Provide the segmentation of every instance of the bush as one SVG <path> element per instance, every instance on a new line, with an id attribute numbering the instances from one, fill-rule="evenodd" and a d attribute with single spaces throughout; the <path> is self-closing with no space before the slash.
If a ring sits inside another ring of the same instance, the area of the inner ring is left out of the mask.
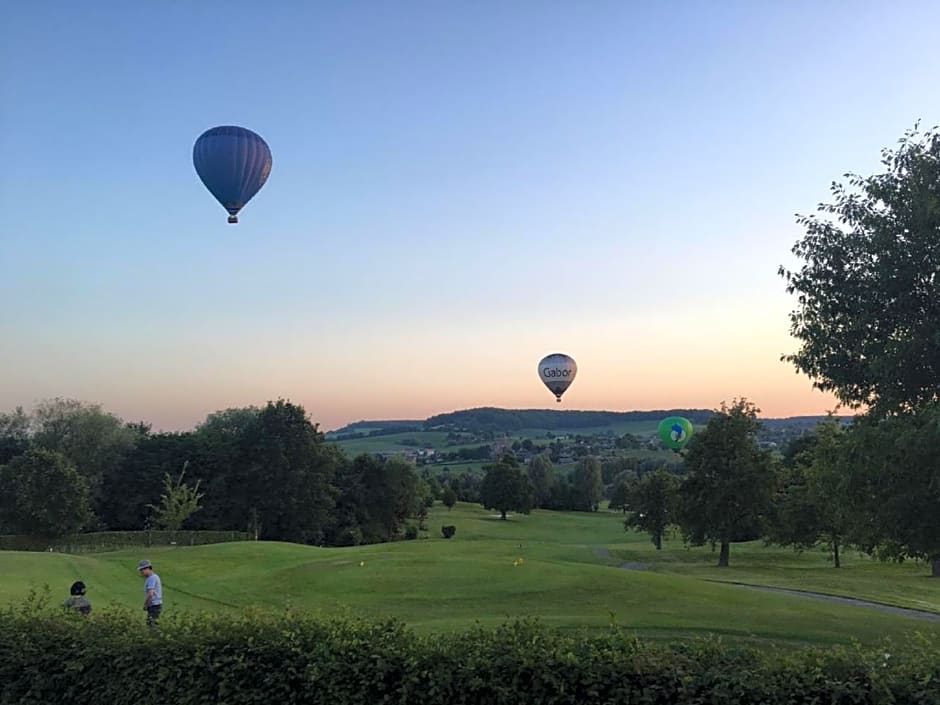
<path id="1" fill-rule="evenodd" d="M 141 531 L 137 532 L 103 532 L 76 534 L 53 540 L 21 535 L 0 535 L 0 550 L 31 551 L 47 551 L 51 548 L 54 552 L 73 553 L 83 553 L 98 552 L 140 547 L 178 545 L 200 545 L 249 540 L 249 534 L 244 532 L 228 531 Z"/>
<path id="2" fill-rule="evenodd" d="M 442 526 L 442 534 L 445 539 L 449 539 L 455 535 L 456 531 L 456 527 L 452 525 L 447 526 Z"/>
<path id="3" fill-rule="evenodd" d="M 396 622 L 318 621 L 297 614 L 165 617 L 159 634 L 149 634 L 139 614 L 96 610 L 89 618 L 38 609 L 34 604 L 28 610 L 0 612 L 0 705 L 35 705 L 53 702 L 83 705 L 226 703 L 232 705 L 279 703 L 344 705 L 386 703 L 417 705 L 507 704 L 710 704 L 893 703 L 924 705 L 940 703 L 940 640 L 920 637 L 902 648 L 843 648 L 764 652 L 726 646 L 716 640 L 700 640 L 673 645 L 643 642 L 617 628 L 600 635 L 551 631 L 531 621 L 512 622 L 493 630 L 478 627 L 462 633 L 420 637 Z"/>
<path id="4" fill-rule="evenodd" d="M 417 526 L 413 524 L 408 524 L 405 529 L 404 534 L 405 540 L 414 540 L 418 538 L 418 532 L 419 530 Z"/>

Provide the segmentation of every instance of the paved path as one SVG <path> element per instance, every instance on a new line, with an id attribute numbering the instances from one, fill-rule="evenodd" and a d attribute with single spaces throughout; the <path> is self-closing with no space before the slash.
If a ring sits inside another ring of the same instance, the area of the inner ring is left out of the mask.
<path id="1" fill-rule="evenodd" d="M 858 599 L 800 590 L 757 585 L 737 582 L 714 580 L 708 580 L 710 582 L 763 591 L 831 602 L 839 604 L 872 609 L 887 613 L 908 617 L 925 621 L 940 622 L 940 614 L 926 611 L 904 608 Z M 626 570 L 646 570 L 650 568 L 650 564 L 640 563 L 621 563 L 618 568 Z M 611 559 L 609 548 L 594 548 L 594 554 L 602 558 Z"/>
<path id="2" fill-rule="evenodd" d="M 807 598 L 832 602 L 840 604 L 873 609 L 883 612 L 928 621 L 940 622 L 940 614 L 926 611 L 898 607 L 869 601 L 808 591 L 755 585 L 742 583 L 722 581 L 710 581 L 712 582 L 728 584 L 750 589 L 759 590 Z"/>

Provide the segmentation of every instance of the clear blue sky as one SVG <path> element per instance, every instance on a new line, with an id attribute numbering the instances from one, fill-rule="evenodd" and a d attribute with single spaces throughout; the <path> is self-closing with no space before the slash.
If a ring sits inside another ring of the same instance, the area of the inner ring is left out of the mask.
<path id="1" fill-rule="evenodd" d="M 187 428 L 215 409 L 290 396 L 329 428 L 360 417 L 413 417 L 473 405 L 555 406 L 534 372 L 540 355 L 562 349 L 579 359 L 580 376 L 566 398 L 567 408 L 705 406 L 745 394 L 772 414 L 819 413 L 833 404 L 777 358 L 795 345 L 787 336 L 788 299 L 776 272 L 799 233 L 792 214 L 811 211 L 842 172 L 877 169 L 879 152 L 921 117 L 927 126 L 940 122 L 940 4 L 933 2 L 268 3 L 8 3 L 0 22 L 0 246 L 0 410 L 51 396 L 77 396 L 164 428 Z M 272 176 L 233 227 L 191 168 L 191 144 L 203 130 L 218 124 L 240 124 L 263 134 L 275 155 Z"/>

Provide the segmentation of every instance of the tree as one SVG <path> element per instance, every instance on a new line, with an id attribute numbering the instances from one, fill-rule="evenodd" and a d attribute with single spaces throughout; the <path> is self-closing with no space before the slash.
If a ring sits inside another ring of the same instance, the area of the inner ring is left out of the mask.
<path id="1" fill-rule="evenodd" d="M 804 453 L 811 450 L 818 440 L 815 433 L 806 433 L 790 440 L 784 447 L 781 453 L 782 454 L 781 463 L 784 468 L 793 468 L 797 466 L 798 460 Z"/>
<path id="2" fill-rule="evenodd" d="M 182 433 L 158 433 L 141 436 L 135 446 L 126 453 L 119 463 L 104 476 L 102 483 L 102 498 L 98 506 L 98 515 L 102 523 L 113 530 L 139 530 L 148 517 L 150 504 L 158 503 L 166 473 L 176 474 L 181 466 L 187 463 L 187 476 L 198 480 L 205 488 L 210 476 L 205 469 L 213 466 L 202 451 L 199 437 L 192 432 Z M 191 527 L 213 527 L 213 515 L 206 516 L 206 505 L 210 511 L 226 501 L 223 497 L 214 497 L 209 489 L 209 499 L 199 513 L 190 520 Z M 235 524 L 230 528 L 241 528 L 241 524 Z"/>
<path id="3" fill-rule="evenodd" d="M 619 480 L 629 477 L 634 479 L 637 473 L 638 463 L 637 459 L 629 457 L 616 456 L 604 460 L 601 465 L 602 473 L 602 480 L 605 485 L 609 484 L 613 484 Z"/>
<path id="4" fill-rule="evenodd" d="M 868 407 L 880 415 L 940 401 L 940 241 L 940 133 L 936 128 L 921 135 L 916 128 L 905 134 L 895 152 L 887 149 L 881 154 L 885 172 L 867 177 L 847 173 L 848 187 L 838 182 L 832 184 L 833 203 L 819 205 L 820 212 L 836 217 L 837 222 L 812 215 L 796 218 L 807 234 L 792 249 L 802 263 L 797 271 L 780 268 L 788 293 L 798 296 L 798 307 L 790 314 L 791 332 L 802 344 L 798 352 L 782 357 L 811 378 L 818 389 L 832 392 L 850 408 Z"/>
<path id="5" fill-rule="evenodd" d="M 862 416 L 851 429 L 848 461 L 854 467 L 852 496 L 861 499 L 857 515 L 864 520 L 853 527 L 856 543 L 868 552 L 885 559 L 903 560 L 908 559 L 924 560 L 930 564 L 933 577 L 940 578 L 940 466 L 936 458 L 940 445 L 940 404 L 932 404 L 917 411 L 883 419 Z"/>
<path id="6" fill-rule="evenodd" d="M 179 531 L 190 516 L 200 509 L 200 502 L 205 494 L 199 492 L 200 481 L 197 480 L 193 487 L 183 483 L 188 462 L 185 462 L 177 480 L 174 482 L 169 473 L 164 474 L 164 492 L 161 496 L 161 502 L 159 506 L 149 505 L 155 510 L 158 525 L 171 531 Z"/>
<path id="7" fill-rule="evenodd" d="M 575 498 L 576 509 L 580 511 L 596 511 L 603 496 L 602 472 L 600 462 L 596 457 L 588 456 L 579 461 L 574 470 L 573 483 Z"/>
<path id="8" fill-rule="evenodd" d="M 720 543 L 719 567 L 728 567 L 730 543 L 758 538 L 762 520 L 770 505 L 774 488 L 773 462 L 769 454 L 760 450 L 755 439 L 760 426 L 757 417 L 758 409 L 745 399 L 735 400 L 730 408 L 723 404 L 688 448 L 685 460 L 686 478 L 680 487 L 679 523 L 687 541 L 694 545 Z"/>
<path id="9" fill-rule="evenodd" d="M 392 540 L 401 532 L 407 519 L 416 516 L 422 523 L 426 517 L 426 496 L 422 490 L 422 485 L 413 467 L 400 458 L 385 459 L 375 455 L 361 454 L 350 463 L 344 464 L 337 472 L 336 481 L 340 491 L 336 503 L 336 519 L 330 533 L 334 542 L 343 545 L 350 543 L 372 543 Z"/>
<path id="10" fill-rule="evenodd" d="M 532 505 L 532 487 L 516 460 L 511 456 L 506 455 L 499 462 L 484 467 L 485 473 L 480 489 L 480 503 L 486 509 L 494 509 L 500 512 L 502 521 L 506 519 L 508 511 L 515 511 L 528 514 Z"/>
<path id="11" fill-rule="evenodd" d="M 206 442 L 210 463 L 194 462 L 194 469 L 200 473 L 207 472 L 211 480 L 205 490 L 210 500 L 219 493 L 221 502 L 214 507 L 217 528 L 226 529 L 251 525 L 260 526 L 260 538 L 305 543 L 321 543 L 333 518 L 335 491 L 331 481 L 341 460 L 339 450 L 327 443 L 315 425 L 310 422 L 303 407 L 284 400 L 269 403 L 261 410 L 238 410 L 234 413 L 226 412 L 225 423 L 207 422 L 198 432 Z"/>
<path id="12" fill-rule="evenodd" d="M 445 506 L 450 510 L 454 507 L 457 501 L 457 495 L 453 488 L 448 486 L 442 491 L 442 501 Z"/>
<path id="13" fill-rule="evenodd" d="M 625 529 L 636 528 L 649 533 L 652 541 L 657 550 L 661 550 L 663 537 L 669 525 L 674 522 L 679 484 L 677 478 L 661 468 L 655 472 L 646 475 L 633 486 L 630 498 L 632 512 L 625 522 Z"/>
<path id="14" fill-rule="evenodd" d="M 527 467 L 527 474 L 533 489 L 533 501 L 534 507 L 545 507 L 551 497 L 552 487 L 555 481 L 554 465 L 547 454 L 540 454 L 533 457 Z"/>
<path id="15" fill-rule="evenodd" d="M 50 538 L 54 538 L 79 531 L 91 520 L 91 515 L 87 482 L 61 453 L 40 449 L 32 449 L 12 459 L 9 464 L 0 467 L 0 526 L 11 532 Z"/>
<path id="16" fill-rule="evenodd" d="M 867 501 L 866 521 L 856 527 L 860 544 L 876 554 L 898 558 L 917 557 L 932 561 L 934 575 L 940 574 L 940 551 L 936 547 L 936 484 L 929 484 L 937 469 L 936 452 L 911 436 L 911 429 L 920 428 L 930 437 L 940 395 L 940 266 L 940 132 L 936 127 L 922 134 L 916 127 L 904 135 L 896 149 L 881 152 L 884 172 L 867 177 L 847 174 L 849 185 L 832 184 L 834 203 L 820 205 L 820 211 L 837 217 L 838 223 L 812 216 L 798 217 L 807 234 L 792 249 L 802 262 L 797 272 L 779 268 L 790 293 L 798 296 L 798 307 L 790 314 L 792 334 L 802 342 L 799 351 L 784 358 L 810 377 L 818 388 L 831 391 L 850 408 L 868 407 L 867 415 L 856 422 L 851 446 L 857 461 L 853 472 Z M 865 447 L 868 454 L 854 451 Z"/>
<path id="17" fill-rule="evenodd" d="M 90 404 L 72 399 L 55 398 L 40 403 L 33 412 L 33 444 L 38 447 L 62 453 L 87 480 L 93 507 L 96 511 L 104 498 L 102 488 L 103 478 L 116 469 L 129 450 L 133 448 L 138 439 L 138 434 L 134 429 L 128 428 L 120 418 L 104 410 L 97 404 Z"/>
<path id="18" fill-rule="evenodd" d="M 840 422 L 831 419 L 818 426 L 813 442 L 804 442 L 805 449 L 794 457 L 792 464 L 783 468 L 768 534 L 771 542 L 806 549 L 822 541 L 828 546 L 836 569 L 841 567 L 840 550 L 846 538 L 850 534 L 859 514 L 854 502 L 853 464 L 849 460 L 846 431 Z"/>
<path id="19" fill-rule="evenodd" d="M 618 479 L 613 483 L 609 501 L 609 507 L 626 513 L 631 506 L 631 498 L 633 494 L 633 487 L 636 482 L 635 478 L 632 479 L 627 475 Z"/>
<path id="20" fill-rule="evenodd" d="M 24 412 L 23 408 L 18 406 L 11 413 L 0 413 L 0 467 L 18 455 L 22 454 L 28 449 L 31 432 L 31 418 Z"/>

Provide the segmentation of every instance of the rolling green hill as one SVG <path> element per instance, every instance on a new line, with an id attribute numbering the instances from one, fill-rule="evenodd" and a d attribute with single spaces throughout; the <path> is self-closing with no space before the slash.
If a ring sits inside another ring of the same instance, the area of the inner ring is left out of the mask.
<path id="1" fill-rule="evenodd" d="M 732 580 L 769 585 L 797 586 L 940 612 L 940 582 L 931 582 L 921 565 L 885 565 L 850 556 L 838 575 L 819 552 L 800 554 L 753 545 L 732 547 L 732 568 L 722 572 L 710 567 L 715 558 L 707 548 L 689 550 L 674 542 L 658 555 L 643 535 L 624 532 L 619 516 L 609 513 L 562 513 L 539 511 L 503 522 L 474 505 L 459 505 L 452 513 L 437 505 L 428 522 L 435 533 L 423 540 L 347 548 L 320 548 L 280 543 L 252 542 L 81 555 L 0 552 L 0 605 L 24 598 L 31 588 L 50 585 L 56 599 L 64 599 L 72 579 L 84 579 L 96 610 L 115 603 L 136 608 L 142 599 L 142 584 L 134 569 L 139 557 L 151 558 L 164 581 L 168 614 L 181 611 L 297 608 L 323 615 L 348 614 L 398 617 L 421 631 L 451 630 L 479 622 L 490 625 L 516 616 L 536 616 L 553 626 L 603 628 L 613 620 L 646 635 L 667 638 L 713 632 L 733 639 L 797 643 L 874 642 L 885 636 L 901 637 L 912 630 L 940 634 L 940 623 L 793 596 L 751 590 L 713 580 Z M 443 523 L 457 525 L 457 537 L 446 542 L 436 532 Z M 618 566 L 627 560 L 648 565 L 648 570 L 625 570 Z"/>

